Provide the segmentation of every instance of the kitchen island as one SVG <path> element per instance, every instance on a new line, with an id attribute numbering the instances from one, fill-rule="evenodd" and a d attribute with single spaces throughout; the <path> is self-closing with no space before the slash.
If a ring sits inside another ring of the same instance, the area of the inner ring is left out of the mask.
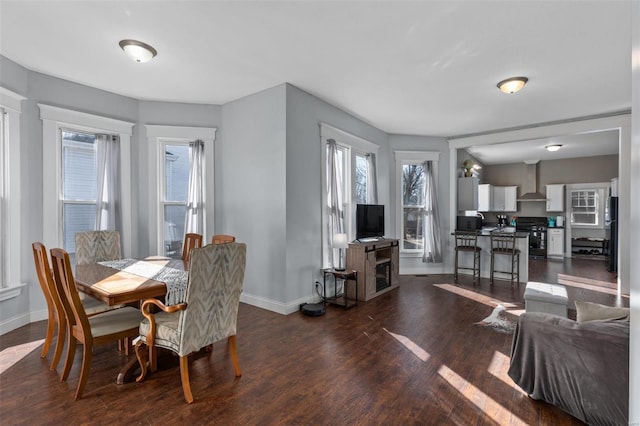
<path id="1" fill-rule="evenodd" d="M 514 227 L 504 227 L 502 232 L 514 232 L 516 236 L 516 249 L 520 250 L 519 281 L 525 283 L 528 281 L 529 249 L 529 233 L 516 231 Z M 491 266 L 491 231 L 498 229 L 494 227 L 484 227 L 479 231 L 477 245 L 482 250 L 480 257 L 482 278 L 490 278 Z M 510 260 L 508 256 L 502 255 L 495 256 L 495 269 L 501 271 L 510 270 Z M 461 266 L 473 266 L 473 254 L 469 253 L 461 252 L 459 260 Z M 499 280 L 509 280 L 508 276 L 504 274 L 496 273 L 494 279 Z M 460 270 L 459 273 L 471 275 L 472 272 L 467 270 Z"/>

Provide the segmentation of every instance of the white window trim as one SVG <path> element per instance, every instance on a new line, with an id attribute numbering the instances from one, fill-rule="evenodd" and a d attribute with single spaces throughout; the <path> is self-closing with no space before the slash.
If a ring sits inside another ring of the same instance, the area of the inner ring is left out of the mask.
<path id="1" fill-rule="evenodd" d="M 439 160 L 440 152 L 436 151 L 394 151 L 396 166 L 396 191 L 397 195 L 396 200 L 396 234 L 401 243 L 403 239 L 402 235 L 402 166 L 405 164 L 421 164 L 427 161 L 434 161 L 434 173 L 436 186 L 438 185 L 439 167 Z M 409 258 L 423 257 L 423 250 L 403 250 L 401 244 L 399 253 L 400 257 Z"/>
<path id="2" fill-rule="evenodd" d="M 328 224 L 328 220 L 326 208 L 327 202 L 326 184 L 327 176 L 326 164 L 327 160 L 326 147 L 328 139 L 334 139 L 338 145 L 348 150 L 349 156 L 348 161 L 349 169 L 345 175 L 346 182 L 345 185 L 348 189 L 348 194 L 345 194 L 345 200 L 348 200 L 345 212 L 345 223 L 346 231 L 349 240 L 355 239 L 355 197 L 352 185 L 354 181 L 355 165 L 355 153 L 364 154 L 374 153 L 378 159 L 379 146 L 371 142 L 323 122 L 319 122 L 320 132 L 321 170 L 321 234 L 322 262 L 323 268 L 328 267 L 331 263 L 331 249 L 324 246 L 327 240 L 326 231 Z M 376 177 L 380 174 L 376 172 Z M 380 188 L 379 181 L 377 187 Z"/>
<path id="3" fill-rule="evenodd" d="M 22 109 L 22 102 L 27 98 L 0 86 L 0 104 L 7 114 L 7 119 L 5 155 L 6 164 L 1 165 L 5 187 L 8 197 L 11 201 L 6 207 L 5 213 L 7 221 L 6 237 L 0 244 L 5 244 L 5 261 L 6 271 L 4 271 L 7 282 L 0 292 L 0 301 L 18 296 L 25 284 L 21 282 L 21 259 L 22 255 L 21 234 L 21 193 L 20 170 L 21 163 L 20 152 L 21 141 L 20 137 L 20 120 Z"/>
<path id="4" fill-rule="evenodd" d="M 565 226 L 576 229 L 605 229 L 605 207 L 606 207 L 608 191 L 610 187 L 610 182 L 600 182 L 602 183 L 567 184 L 565 198 L 566 196 L 565 205 L 568 206 L 567 218 Z M 571 223 L 572 204 L 571 193 L 576 190 L 578 191 L 593 190 L 597 191 L 598 197 L 597 206 L 598 224 L 596 225 L 582 224 L 575 224 Z"/>
<path id="5" fill-rule="evenodd" d="M 122 228 L 121 237 L 121 245 L 124 257 L 132 256 L 132 232 L 131 155 L 131 137 L 135 123 L 113 119 L 82 112 L 43 104 L 38 104 L 43 125 L 43 243 L 49 247 L 61 247 L 63 242 L 62 227 L 62 205 L 60 201 L 61 183 L 62 179 L 61 172 L 62 150 L 61 129 L 71 129 L 96 133 L 118 134 L 120 138 Z"/>
<path id="6" fill-rule="evenodd" d="M 162 197 L 162 180 L 163 172 L 159 167 L 162 156 L 160 147 L 167 143 L 185 143 L 199 139 L 203 141 L 205 146 L 205 171 L 204 182 L 205 200 L 203 228 L 203 240 L 205 244 L 208 238 L 207 229 L 214 229 L 214 208 L 208 200 L 214 200 L 214 145 L 217 128 L 156 125 L 145 125 L 148 143 L 149 155 L 149 187 L 156 190 L 149 190 L 149 207 L 151 212 L 158 210 Z M 151 250 L 155 250 L 155 255 L 164 253 L 163 241 L 158 237 L 164 234 L 160 217 L 162 213 L 158 212 L 158 214 L 149 216 L 149 246 Z"/>

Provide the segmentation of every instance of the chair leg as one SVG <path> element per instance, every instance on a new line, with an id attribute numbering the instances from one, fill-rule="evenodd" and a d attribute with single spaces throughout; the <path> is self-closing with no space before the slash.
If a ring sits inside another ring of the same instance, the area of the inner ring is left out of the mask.
<path id="1" fill-rule="evenodd" d="M 237 353 L 236 337 L 237 336 L 233 335 L 228 337 L 228 343 L 230 354 L 234 369 L 236 377 L 240 377 L 242 374 L 239 364 Z"/>
<path id="2" fill-rule="evenodd" d="M 189 379 L 188 364 L 188 356 L 180 356 L 180 366 L 181 378 L 184 396 L 187 403 L 191 404 L 193 401 L 193 396 L 191 391 Z"/>
<path id="3" fill-rule="evenodd" d="M 62 382 L 66 381 L 70 372 L 73 362 L 75 355 L 76 347 L 77 343 L 76 339 L 72 334 L 70 330 L 68 330 L 67 337 L 67 352 L 64 366 L 63 371 L 61 375 L 60 380 Z"/>
<path id="4" fill-rule="evenodd" d="M 41 352 L 41 358 L 45 358 L 50 348 L 55 330 L 55 318 L 53 314 L 52 309 L 49 309 L 48 314 L 47 330 L 46 331 L 45 340 Z"/>
<path id="5" fill-rule="evenodd" d="M 455 252 L 454 271 L 454 282 L 458 283 L 458 260 L 459 252 L 457 249 Z"/>
<path id="6" fill-rule="evenodd" d="M 84 341 L 83 348 L 83 359 L 81 369 L 80 376 L 75 396 L 75 400 L 80 399 L 85 387 L 88 380 L 91 365 L 92 357 L 92 345 Z"/>
<path id="7" fill-rule="evenodd" d="M 136 343 L 135 348 L 136 356 L 140 365 L 141 373 L 136 379 L 136 382 L 142 382 L 146 376 L 147 372 L 147 364 L 149 352 L 148 347 L 145 343 L 140 340 Z"/>
<path id="8" fill-rule="evenodd" d="M 492 285 L 494 282 L 494 253 L 491 253 L 490 270 L 490 281 Z"/>
<path id="9" fill-rule="evenodd" d="M 59 363 L 61 357 L 65 339 L 67 334 L 66 324 L 63 322 L 58 322 L 58 334 L 55 348 L 53 357 L 50 366 L 50 370 L 56 370 Z"/>
<path id="10" fill-rule="evenodd" d="M 158 351 L 156 347 L 154 346 L 150 346 L 148 347 L 149 355 L 149 369 L 152 373 L 157 371 L 157 355 Z"/>

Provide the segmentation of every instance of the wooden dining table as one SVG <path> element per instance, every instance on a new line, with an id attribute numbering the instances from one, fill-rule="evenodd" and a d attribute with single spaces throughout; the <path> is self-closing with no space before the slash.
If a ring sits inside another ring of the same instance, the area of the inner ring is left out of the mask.
<path id="1" fill-rule="evenodd" d="M 74 277 L 78 290 L 98 299 L 111 306 L 123 304 L 137 304 L 142 300 L 149 298 L 159 298 L 165 296 L 167 292 L 167 285 L 163 282 L 143 277 L 135 274 L 96 263 L 94 264 L 77 265 Z M 188 270 L 188 264 L 182 260 L 156 256 L 141 259 L 159 266 L 182 270 Z M 121 385 L 132 374 L 138 363 L 137 358 L 133 358 L 121 369 L 117 376 L 116 383 Z M 155 358 L 153 363 L 155 367 Z"/>
<path id="2" fill-rule="evenodd" d="M 165 283 L 144 277 L 96 263 L 96 264 L 76 265 L 75 279 L 78 290 L 98 299 L 111 306 L 130 303 L 136 303 L 144 299 L 164 296 L 167 292 L 167 287 Z M 141 260 L 159 265 L 181 270 L 188 270 L 185 262 L 179 259 L 174 259 L 157 256 L 152 256 Z"/>

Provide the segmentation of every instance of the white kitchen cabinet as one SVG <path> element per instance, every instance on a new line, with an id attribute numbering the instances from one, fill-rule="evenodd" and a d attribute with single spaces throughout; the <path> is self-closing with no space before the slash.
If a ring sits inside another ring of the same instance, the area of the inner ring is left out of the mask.
<path id="1" fill-rule="evenodd" d="M 487 212 L 491 211 L 492 205 L 492 186 L 489 184 L 478 184 L 478 211 L 483 212 Z"/>
<path id="2" fill-rule="evenodd" d="M 550 185 L 546 185 L 546 196 L 547 194 L 546 211 L 549 212 L 564 212 L 564 184 L 552 184 Z"/>
<path id="3" fill-rule="evenodd" d="M 548 240 L 547 249 L 547 257 L 552 258 L 564 258 L 564 229 L 560 228 L 548 228 L 547 233 Z"/>
<path id="4" fill-rule="evenodd" d="M 458 180 L 458 210 L 463 211 L 478 210 L 478 179 L 475 177 L 460 177 Z"/>
<path id="5" fill-rule="evenodd" d="M 491 186 L 492 198 L 492 206 L 491 211 L 500 212 L 517 212 L 517 186 Z"/>

